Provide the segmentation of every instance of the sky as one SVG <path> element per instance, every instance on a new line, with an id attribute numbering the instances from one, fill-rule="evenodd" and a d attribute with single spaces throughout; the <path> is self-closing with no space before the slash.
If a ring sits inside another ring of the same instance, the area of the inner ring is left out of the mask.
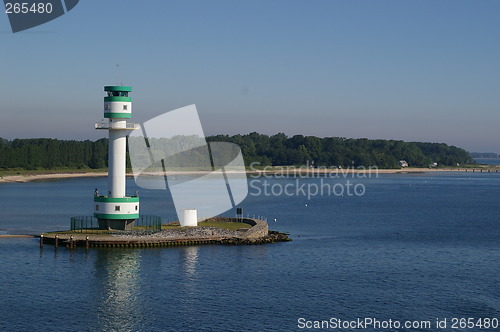
<path id="1" fill-rule="evenodd" d="M 486 0 L 184 0 L 82 0 L 72 11 L 50 22 L 23 32 L 12 33 L 6 13 L 0 11 L 0 138 L 20 138 L 99 139 L 107 133 L 93 129 L 103 116 L 103 85 L 123 84 L 133 86 L 133 122 L 141 123 L 153 117 L 195 103 L 206 135 L 257 132 L 270 135 L 282 132 L 290 136 L 298 134 L 330 137 L 375 138 L 447 143 L 474 152 L 500 152 L 500 1 Z"/>

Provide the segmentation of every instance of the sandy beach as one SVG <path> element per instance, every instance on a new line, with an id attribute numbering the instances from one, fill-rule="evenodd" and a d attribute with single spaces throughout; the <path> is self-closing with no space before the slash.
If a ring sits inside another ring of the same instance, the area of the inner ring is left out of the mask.
<path id="1" fill-rule="evenodd" d="M 86 173 L 63 173 L 41 174 L 34 174 L 18 175 L 6 176 L 0 177 L 0 183 L 10 183 L 14 182 L 21 183 L 39 180 L 63 179 L 67 178 L 90 177 L 102 177 L 107 176 L 107 172 L 103 172 L 95 173 L 90 172 Z"/>
<path id="2" fill-rule="evenodd" d="M 390 169 L 377 169 L 373 168 L 359 169 L 348 168 L 342 169 L 313 168 L 297 167 L 270 168 L 261 170 L 249 170 L 245 173 L 254 175 L 258 174 L 289 175 L 308 174 L 312 176 L 324 174 L 386 174 L 409 173 L 440 172 L 498 172 L 500 167 L 490 166 L 492 167 L 484 168 L 479 167 L 474 169 L 470 168 L 412 168 Z M 79 172 L 77 173 L 58 173 L 36 174 L 12 175 L 4 176 L 0 177 L 0 183 L 23 183 L 33 181 L 53 180 L 69 178 L 90 177 L 104 177 L 109 174 L 106 172 Z M 209 172 L 185 171 L 178 171 L 176 172 L 170 172 L 171 175 L 189 175 L 206 174 Z M 230 173 L 240 173 L 242 172 L 228 171 Z M 130 177 L 134 175 L 131 173 L 126 174 Z"/>

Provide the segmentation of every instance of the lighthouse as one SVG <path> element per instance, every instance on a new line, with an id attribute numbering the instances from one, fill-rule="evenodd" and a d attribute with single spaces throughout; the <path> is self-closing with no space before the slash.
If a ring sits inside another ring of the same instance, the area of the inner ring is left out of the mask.
<path id="1" fill-rule="evenodd" d="M 108 190 L 106 195 L 100 195 L 97 191 L 94 195 L 94 217 L 98 219 L 99 229 L 116 230 L 131 230 L 136 219 L 139 218 L 139 196 L 126 196 L 126 136 L 133 130 L 140 128 L 139 124 L 127 123 L 127 119 L 130 119 L 132 115 L 132 100 L 129 94 L 133 88 L 126 86 L 105 86 L 104 91 L 108 94 L 104 98 L 104 118 L 108 119 L 108 123 L 96 123 L 95 129 L 108 130 L 109 135 L 108 156 Z"/>

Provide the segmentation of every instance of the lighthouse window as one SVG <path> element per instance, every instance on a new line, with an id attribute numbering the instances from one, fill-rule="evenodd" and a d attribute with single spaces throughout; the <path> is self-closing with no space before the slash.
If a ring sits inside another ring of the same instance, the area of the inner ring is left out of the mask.
<path id="1" fill-rule="evenodd" d="M 136 204 L 135 209 L 137 212 L 138 210 L 138 206 Z"/>
<path id="2" fill-rule="evenodd" d="M 115 206 L 115 211 L 120 211 L 120 206 Z"/>
<path id="3" fill-rule="evenodd" d="M 96 205 L 95 208 L 96 211 L 99 211 L 99 205 Z"/>
<path id="4" fill-rule="evenodd" d="M 128 106 L 127 105 L 123 105 L 123 110 L 127 110 Z"/>

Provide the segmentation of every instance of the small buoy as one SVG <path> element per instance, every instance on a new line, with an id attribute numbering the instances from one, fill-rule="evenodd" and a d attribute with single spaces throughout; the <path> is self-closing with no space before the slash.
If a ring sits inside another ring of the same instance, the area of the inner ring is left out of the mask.
<path id="1" fill-rule="evenodd" d="M 305 204 L 305 208 L 306 207 L 309 205 Z"/>
<path id="2" fill-rule="evenodd" d="M 274 222 L 278 221 L 276 220 L 278 219 L 274 218 Z"/>

